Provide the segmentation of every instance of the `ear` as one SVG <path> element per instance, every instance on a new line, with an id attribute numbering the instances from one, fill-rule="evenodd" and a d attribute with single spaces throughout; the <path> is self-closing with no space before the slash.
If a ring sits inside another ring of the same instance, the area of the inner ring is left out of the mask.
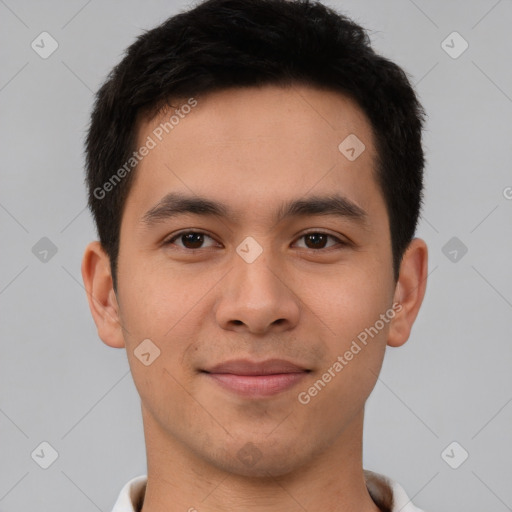
<path id="1" fill-rule="evenodd" d="M 426 243 L 422 239 L 414 238 L 409 245 L 404 254 L 400 267 L 399 277 L 396 286 L 394 296 L 394 304 L 400 305 L 395 308 L 396 314 L 391 323 L 389 331 L 387 345 L 394 347 L 398 347 L 404 344 L 408 340 L 414 322 L 417 316 L 425 294 L 428 271 L 428 251 Z"/>
<path id="2" fill-rule="evenodd" d="M 99 241 L 94 241 L 89 244 L 85 250 L 82 262 L 81 270 L 89 305 L 99 336 L 106 345 L 116 348 L 121 348 L 125 346 L 124 338 L 120 321 L 118 302 L 113 287 L 113 282 L 111 272 L 110 259 L 103 249 Z"/>

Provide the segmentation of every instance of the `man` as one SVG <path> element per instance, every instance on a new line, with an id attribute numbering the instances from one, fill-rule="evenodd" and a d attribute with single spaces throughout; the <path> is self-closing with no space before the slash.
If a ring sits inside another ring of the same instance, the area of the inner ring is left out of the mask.
<path id="1" fill-rule="evenodd" d="M 208 0 L 139 37 L 99 91 L 87 140 L 87 172 L 89 202 L 101 239 L 88 245 L 81 266 L 89 303 L 101 339 L 111 347 L 126 348 L 134 381 L 140 395 L 149 473 L 127 483 L 113 511 L 173 512 L 254 511 L 417 511 L 398 483 L 362 469 L 363 407 L 376 382 L 387 344 L 396 347 L 406 343 L 426 290 L 427 244 L 414 236 L 421 203 L 424 159 L 421 143 L 423 111 L 402 69 L 373 52 L 363 28 L 319 3 L 279 0 Z"/>

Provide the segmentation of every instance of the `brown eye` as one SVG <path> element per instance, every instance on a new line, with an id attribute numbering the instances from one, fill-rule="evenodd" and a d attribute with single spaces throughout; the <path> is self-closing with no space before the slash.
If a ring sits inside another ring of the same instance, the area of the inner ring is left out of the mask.
<path id="1" fill-rule="evenodd" d="M 320 233 L 311 233 L 304 236 L 307 247 L 313 249 L 324 248 L 327 242 L 327 235 Z"/>
<path id="2" fill-rule="evenodd" d="M 321 232 L 311 232 L 301 236 L 300 239 L 304 239 L 304 244 L 301 248 L 313 249 L 319 250 L 328 248 L 334 246 L 339 245 L 341 246 L 345 244 L 341 240 L 334 236 L 330 234 Z M 336 241 L 327 246 L 329 239 Z"/>
<path id="3" fill-rule="evenodd" d="M 193 250 L 194 249 L 199 249 L 203 248 L 203 244 L 205 243 L 205 239 L 209 239 L 213 241 L 212 237 L 206 234 L 201 232 L 188 231 L 186 232 L 181 232 L 165 242 L 165 245 L 176 245 L 181 248 Z"/>
<path id="4" fill-rule="evenodd" d="M 204 235 L 199 233 L 187 233 L 189 234 L 184 234 L 180 237 L 182 242 L 184 246 L 188 248 L 195 249 L 200 248 L 204 241 Z"/>

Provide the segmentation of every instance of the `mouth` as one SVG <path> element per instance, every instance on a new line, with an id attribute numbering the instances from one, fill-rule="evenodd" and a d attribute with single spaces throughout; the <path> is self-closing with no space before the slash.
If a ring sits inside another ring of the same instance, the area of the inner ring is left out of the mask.
<path id="1" fill-rule="evenodd" d="M 272 396 L 285 391 L 298 384 L 311 370 L 286 360 L 271 359 L 261 362 L 256 362 L 248 360 L 231 360 L 201 371 L 205 376 L 224 389 L 236 394 L 249 398 L 258 398 Z"/>

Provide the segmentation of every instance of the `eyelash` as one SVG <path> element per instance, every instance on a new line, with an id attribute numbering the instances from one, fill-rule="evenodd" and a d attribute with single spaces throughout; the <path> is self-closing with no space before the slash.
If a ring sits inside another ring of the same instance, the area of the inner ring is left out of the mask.
<path id="1" fill-rule="evenodd" d="M 336 244 L 332 245 L 333 246 L 317 249 L 307 248 L 300 248 L 306 250 L 317 252 L 324 251 L 332 249 L 336 247 L 344 247 L 349 245 L 349 242 L 344 241 L 337 237 L 329 233 L 322 231 L 311 231 L 301 235 L 297 240 L 309 235 L 315 234 L 324 235 L 336 241 Z M 174 241 L 185 235 L 190 234 L 198 234 L 205 235 L 213 240 L 215 239 L 206 233 L 201 231 L 188 230 L 177 233 L 170 238 L 163 242 L 164 245 L 173 245 Z M 203 247 L 195 249 L 191 249 L 184 247 L 179 247 L 179 248 L 188 252 L 193 252 L 208 249 Z"/>

